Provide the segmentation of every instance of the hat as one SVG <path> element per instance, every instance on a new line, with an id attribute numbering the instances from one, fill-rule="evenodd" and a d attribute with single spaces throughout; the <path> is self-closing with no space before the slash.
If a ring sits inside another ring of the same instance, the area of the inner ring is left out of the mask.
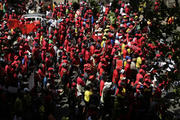
<path id="1" fill-rule="evenodd" d="M 24 54 L 28 54 L 28 51 L 25 51 Z"/>
<path id="2" fill-rule="evenodd" d="M 54 71 L 54 68 L 50 67 L 49 66 L 48 71 Z"/>
<path id="3" fill-rule="evenodd" d="M 143 71 L 145 70 L 141 69 L 140 68 L 139 73 L 143 73 L 142 74 L 145 72 Z"/>
<path id="4" fill-rule="evenodd" d="M 28 42 L 30 40 L 26 39 L 25 38 L 25 42 Z"/>
<path id="5" fill-rule="evenodd" d="M 145 78 L 149 77 L 151 75 L 149 74 L 145 74 L 144 77 Z"/>
<path id="6" fill-rule="evenodd" d="M 68 57 L 66 56 L 62 56 L 62 59 L 66 59 Z"/>
<path id="7" fill-rule="evenodd" d="M 101 58 L 101 61 L 104 62 L 107 60 L 105 58 Z"/>
<path id="8" fill-rule="evenodd" d="M 102 39 L 106 40 L 107 39 L 104 35 Z"/>
<path id="9" fill-rule="evenodd" d="M 52 6 L 48 5 L 48 9 L 51 9 L 51 7 Z"/>
<path id="10" fill-rule="evenodd" d="M 72 84 L 72 87 L 75 87 L 76 85 L 76 83 L 74 81 Z"/>
<path id="11" fill-rule="evenodd" d="M 156 54 L 156 56 L 158 59 L 161 55 L 160 54 Z"/>
<path id="12" fill-rule="evenodd" d="M 107 29 L 103 30 L 106 32 L 109 31 L 108 27 Z"/>
<path id="13" fill-rule="evenodd" d="M 133 25 L 130 25 L 129 28 L 133 28 Z"/>
<path id="14" fill-rule="evenodd" d="M 52 35 L 49 35 L 49 39 L 53 38 L 52 37 Z"/>
<path id="15" fill-rule="evenodd" d="M 107 25 L 106 28 L 111 28 L 110 27 L 110 25 Z M 108 29 L 108 30 L 109 30 L 110 29 Z"/>
<path id="16" fill-rule="evenodd" d="M 62 47 L 61 45 L 59 49 L 63 49 L 63 45 Z"/>
<path id="17" fill-rule="evenodd" d="M 21 45 L 18 47 L 21 49 L 24 47 Z"/>
<path id="18" fill-rule="evenodd" d="M 6 46 L 2 49 L 7 50 L 9 48 Z"/>
<path id="19" fill-rule="evenodd" d="M 89 78 L 90 80 L 94 79 L 95 76 L 94 75 L 90 75 Z"/>
<path id="20" fill-rule="evenodd" d="M 39 37 L 35 37 L 34 40 L 37 40 L 38 38 Z"/>
<path id="21" fill-rule="evenodd" d="M 107 59 L 111 58 L 107 55 L 104 57 Z"/>

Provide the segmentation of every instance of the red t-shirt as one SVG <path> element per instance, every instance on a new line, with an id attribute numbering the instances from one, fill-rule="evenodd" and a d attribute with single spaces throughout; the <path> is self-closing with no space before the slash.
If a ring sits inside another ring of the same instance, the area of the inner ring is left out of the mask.
<path id="1" fill-rule="evenodd" d="M 86 50 L 85 53 L 85 59 L 87 62 L 90 58 L 90 52 Z"/>
<path id="2" fill-rule="evenodd" d="M 102 96 L 102 92 L 104 87 L 104 81 L 102 79 L 100 82 L 100 96 Z"/>
<path id="3" fill-rule="evenodd" d="M 83 78 L 78 77 L 77 80 L 77 84 L 80 85 L 85 86 L 85 82 L 81 79 Z"/>
<path id="4" fill-rule="evenodd" d="M 94 45 L 91 45 L 90 47 L 90 51 L 91 55 L 93 55 L 95 50 L 95 49 Z"/>
<path id="5" fill-rule="evenodd" d="M 118 74 L 119 76 L 118 71 L 116 68 L 113 72 L 113 76 L 112 81 L 113 83 L 117 83 L 118 79 Z"/>
<path id="6" fill-rule="evenodd" d="M 63 67 L 62 66 L 60 73 L 61 79 L 66 72 L 67 74 L 67 69 L 66 69 Z"/>

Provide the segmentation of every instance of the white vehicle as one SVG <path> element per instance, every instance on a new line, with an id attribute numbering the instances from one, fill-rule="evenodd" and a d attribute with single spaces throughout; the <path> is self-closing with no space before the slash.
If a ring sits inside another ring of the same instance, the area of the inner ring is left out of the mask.
<path id="1" fill-rule="evenodd" d="M 46 19 L 45 14 L 33 13 L 31 14 L 26 14 L 22 15 L 22 18 L 26 19 L 24 20 L 27 21 L 42 21 L 40 22 L 45 21 L 46 21 Z"/>

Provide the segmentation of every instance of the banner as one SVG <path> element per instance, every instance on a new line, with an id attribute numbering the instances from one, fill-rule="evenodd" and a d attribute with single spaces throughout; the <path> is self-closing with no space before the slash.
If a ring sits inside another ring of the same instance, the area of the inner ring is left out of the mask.
<path id="1" fill-rule="evenodd" d="M 18 27 L 19 27 L 19 20 L 15 19 L 9 19 L 7 23 L 8 28 L 10 29 L 14 29 Z"/>
<path id="2" fill-rule="evenodd" d="M 26 34 L 29 34 L 30 32 L 34 32 L 33 31 L 36 27 L 37 26 L 33 23 L 29 24 L 26 24 L 26 29 L 27 27 L 26 32 Z"/>
<path id="3" fill-rule="evenodd" d="M 11 29 L 19 28 L 22 32 L 24 34 L 29 34 L 30 32 L 34 32 L 33 31 L 36 27 L 36 25 L 40 25 L 40 21 L 35 21 L 32 23 L 27 23 L 21 24 L 20 25 L 19 20 L 15 19 L 9 19 L 7 23 L 8 28 Z"/>
<path id="4" fill-rule="evenodd" d="M 29 23 L 31 24 L 21 24 L 19 27 L 22 32 L 22 34 L 29 34 L 30 32 L 34 32 L 33 31 L 36 27 L 37 26 L 33 23 Z"/>

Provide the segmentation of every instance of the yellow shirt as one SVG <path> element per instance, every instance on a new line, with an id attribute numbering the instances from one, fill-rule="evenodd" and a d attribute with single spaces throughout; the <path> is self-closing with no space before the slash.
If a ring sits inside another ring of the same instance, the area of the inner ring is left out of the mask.
<path id="1" fill-rule="evenodd" d="M 140 68 L 141 63 L 142 65 L 142 61 L 141 57 L 138 57 L 136 63 L 136 68 Z"/>
<path id="2" fill-rule="evenodd" d="M 41 34 L 40 41 L 40 45 L 42 45 L 43 36 Z"/>
<path id="3" fill-rule="evenodd" d="M 127 50 L 128 54 L 132 53 L 131 52 L 131 49 L 129 47 Z"/>
<path id="4" fill-rule="evenodd" d="M 104 39 L 101 43 L 101 48 L 105 47 L 105 42 Z"/>
<path id="5" fill-rule="evenodd" d="M 127 61 L 125 59 L 124 63 L 124 67 L 126 67 Z"/>
<path id="6" fill-rule="evenodd" d="M 129 27 L 126 31 L 126 33 L 129 33 L 131 30 Z"/>
<path id="7" fill-rule="evenodd" d="M 143 7 L 146 8 L 146 2 L 144 2 Z"/>
<path id="8" fill-rule="evenodd" d="M 86 90 L 84 94 L 84 99 L 87 103 L 88 101 L 89 103 L 90 97 L 92 94 L 92 92 L 87 90 Z"/>
<path id="9" fill-rule="evenodd" d="M 125 49 L 125 44 L 123 43 L 121 47 L 121 54 L 123 54 L 123 50 Z"/>
<path id="10" fill-rule="evenodd" d="M 55 4 L 53 4 L 53 12 L 55 8 Z"/>
<path id="11" fill-rule="evenodd" d="M 126 93 L 126 89 L 124 87 L 121 92 L 125 94 Z"/>

